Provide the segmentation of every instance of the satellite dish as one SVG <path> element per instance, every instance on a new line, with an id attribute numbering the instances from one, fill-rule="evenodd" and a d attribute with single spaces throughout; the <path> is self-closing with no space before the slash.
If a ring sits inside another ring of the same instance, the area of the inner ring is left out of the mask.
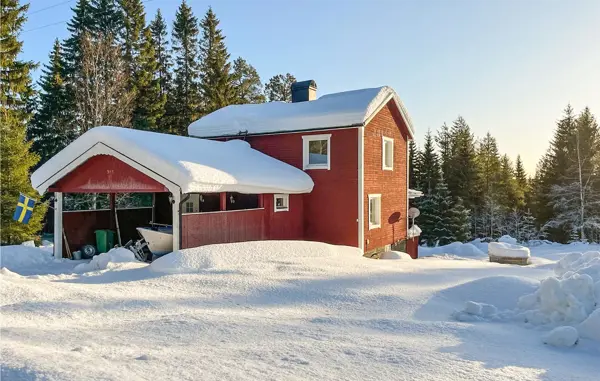
<path id="1" fill-rule="evenodd" d="M 411 207 L 408 211 L 408 216 L 413 219 L 419 216 L 420 214 L 420 213 L 419 209 L 415 208 L 416 207 Z"/>

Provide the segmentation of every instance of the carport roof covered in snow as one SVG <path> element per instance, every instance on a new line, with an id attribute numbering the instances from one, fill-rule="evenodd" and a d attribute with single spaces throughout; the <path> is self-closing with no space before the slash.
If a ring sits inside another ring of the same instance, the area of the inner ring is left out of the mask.
<path id="1" fill-rule="evenodd" d="M 33 186 L 41 193 L 46 192 L 54 183 L 74 170 L 88 159 L 97 155 L 111 155 L 146 173 L 170 189 L 179 188 L 182 193 L 238 192 L 243 193 L 309 193 L 314 185 L 310 177 L 303 171 L 253 149 L 246 142 L 239 140 L 223 142 L 136 130 L 117 127 L 102 126 L 94 128 L 82 135 L 39 168 L 31 176 Z"/>

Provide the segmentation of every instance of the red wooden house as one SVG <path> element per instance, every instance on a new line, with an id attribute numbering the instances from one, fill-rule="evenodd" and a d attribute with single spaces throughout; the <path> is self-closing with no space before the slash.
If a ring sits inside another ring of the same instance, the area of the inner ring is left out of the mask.
<path id="1" fill-rule="evenodd" d="M 358 247 L 370 252 L 393 248 L 404 249 L 407 240 L 408 178 L 408 140 L 412 138 L 413 128 L 407 113 L 393 88 L 385 87 L 330 94 L 317 99 L 314 81 L 293 84 L 292 103 L 279 102 L 227 106 L 192 123 L 188 128 L 189 138 L 111 127 L 97 127 L 83 135 L 32 174 L 32 184 L 39 192 L 54 191 L 56 196 L 55 235 L 57 253 L 62 253 L 61 232 L 64 226 L 70 249 L 78 249 L 82 244 L 93 242 L 93 231 L 102 228 L 114 228 L 116 211 L 113 198 L 116 193 L 153 193 L 152 208 L 117 212 L 124 240 L 135 238 L 135 227 L 153 221 L 173 225 L 173 249 L 217 243 L 273 239 L 304 239 Z M 63 193 L 94 193 L 110 193 L 112 202 L 108 211 L 62 212 Z M 409 250 L 416 256 L 416 245 L 408 245 Z"/>

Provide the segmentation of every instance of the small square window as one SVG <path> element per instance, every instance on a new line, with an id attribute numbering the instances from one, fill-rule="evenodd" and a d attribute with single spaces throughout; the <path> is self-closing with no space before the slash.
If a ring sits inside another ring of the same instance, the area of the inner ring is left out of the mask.
<path id="1" fill-rule="evenodd" d="M 289 211 L 289 195 L 287 194 L 275 194 L 274 197 L 274 211 L 277 212 L 285 211 Z"/>
<path id="2" fill-rule="evenodd" d="M 379 228 L 381 225 L 381 197 L 380 193 L 375 195 L 369 195 L 369 210 L 368 208 L 369 216 L 369 229 Z"/>
<path id="3" fill-rule="evenodd" d="M 185 203 L 185 212 L 188 213 L 193 213 L 194 211 L 194 203 L 191 201 L 189 201 Z"/>
<path id="4" fill-rule="evenodd" d="M 394 140 L 391 138 L 383 137 L 382 144 L 382 160 L 383 170 L 393 170 L 394 150 Z"/>
<path id="5" fill-rule="evenodd" d="M 303 136 L 303 165 L 304 169 L 330 169 L 330 140 L 331 134 L 324 135 L 313 135 Z"/>

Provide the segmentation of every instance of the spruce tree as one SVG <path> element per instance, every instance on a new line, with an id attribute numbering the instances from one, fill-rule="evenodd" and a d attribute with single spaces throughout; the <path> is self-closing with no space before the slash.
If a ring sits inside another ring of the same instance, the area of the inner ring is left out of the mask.
<path id="1" fill-rule="evenodd" d="M 26 19 L 27 5 L 20 5 L 18 0 L 1 0 L 0 5 L 0 44 L 2 52 L 0 56 L 0 150 L 1 154 L 0 163 L 0 222 L 1 226 L 0 239 L 0 244 L 17 244 L 32 238 L 41 228 L 46 209 L 45 205 L 38 203 L 35 207 L 31 218 L 28 224 L 19 223 L 12 219 L 21 192 L 30 197 L 38 197 L 36 191 L 32 188 L 29 178 L 30 169 L 37 163 L 39 157 L 30 151 L 31 143 L 26 141 L 26 125 L 31 116 L 26 106 L 27 101 L 32 95 L 30 72 L 36 67 L 33 62 L 22 61 L 17 58 L 22 50 L 22 41 L 18 41 L 18 36 Z"/>
<path id="2" fill-rule="evenodd" d="M 419 153 L 419 157 L 417 161 L 418 165 L 418 170 L 419 176 L 417 184 L 417 188 L 426 194 L 430 194 L 434 192 L 441 177 L 439 161 L 434 147 L 432 133 L 428 130 L 425 139 L 423 150 Z"/>
<path id="3" fill-rule="evenodd" d="M 460 197 L 463 201 L 468 209 L 471 209 L 479 203 L 478 194 L 475 190 L 478 182 L 478 173 L 476 153 L 474 138 L 469 126 L 463 118 L 459 116 L 454 122 L 450 132 L 451 136 L 451 155 L 447 168 L 448 173 L 446 178 L 449 191 L 453 197 Z"/>
<path id="4" fill-rule="evenodd" d="M 417 157 L 420 153 L 416 144 L 414 140 L 410 140 L 409 143 L 409 188 L 414 189 L 417 187 L 417 180 L 419 176 L 419 172 L 417 168 Z"/>
<path id="5" fill-rule="evenodd" d="M 509 157 L 506 154 L 502 156 L 500 163 L 499 184 L 499 197 L 500 203 L 505 209 L 510 210 L 515 208 L 519 209 L 524 206 L 524 202 L 523 195 L 518 192 L 518 185 L 516 180 L 512 163 Z"/>
<path id="6" fill-rule="evenodd" d="M 160 94 L 166 96 L 169 90 L 171 78 L 170 69 L 172 67 L 170 53 L 168 42 L 168 35 L 166 23 L 161 13 L 160 9 L 158 9 L 156 14 L 150 25 L 152 35 L 152 39 L 157 63 L 156 69 L 154 73 L 154 77 L 159 80 L 160 90 Z"/>
<path id="7" fill-rule="evenodd" d="M 168 97 L 167 109 L 169 114 L 169 129 L 171 133 L 186 135 L 188 125 L 199 116 L 200 107 L 198 49 L 198 21 L 188 4 L 183 0 L 176 13 L 172 32 L 173 44 L 173 55 L 175 66 L 174 70 L 172 91 Z"/>
<path id="8" fill-rule="evenodd" d="M 131 83 L 129 87 L 135 91 L 135 86 L 134 79 L 141 68 L 140 57 L 140 53 L 144 40 L 143 31 L 145 27 L 145 16 L 144 7 L 141 0 L 120 0 L 120 4 L 122 9 L 122 27 L 120 35 L 123 42 L 123 58 L 128 68 L 128 72 Z"/>
<path id="9" fill-rule="evenodd" d="M 453 221 L 452 199 L 444 179 L 442 179 L 438 184 L 435 191 L 433 199 L 434 206 L 434 210 L 438 220 L 433 229 L 433 235 L 438 245 L 442 246 L 456 241 L 456 237 L 454 236 L 452 231 Z"/>
<path id="10" fill-rule="evenodd" d="M 219 21 L 210 6 L 200 24 L 202 31 L 202 37 L 200 43 L 200 57 L 201 61 L 200 72 L 200 87 L 204 105 L 203 113 L 207 114 L 231 104 L 236 103 L 236 92 L 233 85 L 231 71 L 231 65 L 228 60 L 230 56 L 225 45 L 225 36 L 223 35 L 222 30 L 218 28 Z"/>
<path id="11" fill-rule="evenodd" d="M 452 156 L 452 138 L 449 127 L 444 123 L 439 130 L 435 138 L 437 144 L 439 149 L 439 161 L 442 174 L 447 179 L 450 174 L 449 166 L 452 165 L 450 161 Z"/>
<path id="12" fill-rule="evenodd" d="M 65 63 L 60 43 L 56 39 L 49 63 L 45 65 L 39 84 L 41 91 L 39 98 L 39 107 L 28 127 L 28 138 L 32 143 L 32 150 L 40 156 L 39 166 L 44 163 L 71 142 L 76 137 L 76 126 L 72 111 L 72 104 L 73 100 L 67 88 L 66 80 Z"/>
<path id="13" fill-rule="evenodd" d="M 441 223 L 441 219 L 437 212 L 435 196 L 434 194 L 425 194 L 424 196 L 416 200 L 416 204 L 420 212 L 420 215 L 416 222 L 422 231 L 419 240 L 421 245 L 426 245 L 430 247 L 434 246 L 437 240 L 434 230 L 437 225 Z"/>
<path id="14" fill-rule="evenodd" d="M 165 111 L 166 98 L 166 94 L 161 94 L 160 85 L 160 80 L 154 77 L 158 63 L 156 57 L 150 29 L 146 28 L 143 33 L 143 42 L 139 56 L 137 60 L 140 66 L 135 73 L 134 81 L 136 92 L 136 97 L 133 115 L 133 128 L 155 131 L 162 131 L 163 129 L 158 125 L 158 121 L 163 115 Z"/>
<path id="15" fill-rule="evenodd" d="M 235 104 L 264 103 L 265 101 L 265 97 L 263 93 L 263 87 L 257 71 L 253 66 L 246 62 L 243 58 L 239 57 L 233 63 L 232 83 L 235 93 Z"/>
<path id="16" fill-rule="evenodd" d="M 454 204 L 450 212 L 450 223 L 449 221 L 450 231 L 452 236 L 455 241 L 464 242 L 468 241 L 471 237 L 471 220 L 470 211 L 464 207 L 462 199 L 458 198 Z"/>
<path id="17" fill-rule="evenodd" d="M 123 19 L 122 10 L 117 0 L 91 0 L 91 21 L 90 30 L 93 35 L 111 36 L 116 40 L 121 35 L 121 31 L 123 27 Z"/>
<path id="18" fill-rule="evenodd" d="M 81 62 L 81 40 L 85 32 L 89 32 L 93 22 L 92 9 L 90 2 L 90 0 L 78 0 L 75 6 L 72 10 L 74 14 L 71 20 L 67 22 L 67 29 L 71 36 L 64 41 L 65 63 L 65 67 L 66 75 L 71 82 L 71 77 L 80 70 Z"/>
<path id="19" fill-rule="evenodd" d="M 285 74 L 279 74 L 274 76 L 270 78 L 268 82 L 265 86 L 265 93 L 266 97 L 269 102 L 277 101 L 290 102 L 292 101 L 291 92 L 291 85 L 296 82 L 296 78 L 292 74 L 289 73 Z"/>

